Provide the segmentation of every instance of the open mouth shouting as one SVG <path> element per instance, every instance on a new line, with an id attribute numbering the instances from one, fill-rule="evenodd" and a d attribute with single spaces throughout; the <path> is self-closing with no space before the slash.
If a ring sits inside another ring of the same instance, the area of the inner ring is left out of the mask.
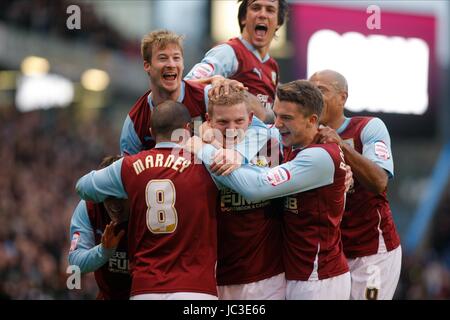
<path id="1" fill-rule="evenodd" d="M 255 34 L 257 39 L 259 40 L 263 40 L 267 34 L 268 30 L 268 26 L 266 24 L 262 23 L 258 23 L 255 27 Z"/>
<path id="2" fill-rule="evenodd" d="M 290 132 L 288 131 L 283 131 L 285 132 L 280 131 L 280 134 L 282 138 L 282 141 L 286 141 L 286 138 L 287 140 L 290 136 Z"/>
<path id="3" fill-rule="evenodd" d="M 163 71 L 162 78 L 166 81 L 170 81 L 168 82 L 174 81 L 176 80 L 178 75 L 177 74 L 176 72 L 172 71 L 165 71 L 164 73 Z"/>
<path id="4" fill-rule="evenodd" d="M 238 143 L 244 138 L 245 134 L 245 130 L 241 129 L 226 129 L 225 133 L 223 136 L 224 141 L 224 145 L 231 146 L 237 143 Z"/>

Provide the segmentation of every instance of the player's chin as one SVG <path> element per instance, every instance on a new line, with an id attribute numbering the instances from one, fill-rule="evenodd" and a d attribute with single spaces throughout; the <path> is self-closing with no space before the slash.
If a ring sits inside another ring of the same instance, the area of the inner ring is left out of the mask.
<path id="1" fill-rule="evenodd" d="M 254 44 L 258 46 L 259 47 L 263 47 L 269 45 L 274 35 L 268 32 L 263 36 L 257 36 L 255 33 L 253 40 Z"/>
<path id="2" fill-rule="evenodd" d="M 173 92 L 177 90 L 179 86 L 179 82 L 177 81 L 163 81 L 162 84 L 163 88 L 168 92 Z"/>
<path id="3" fill-rule="evenodd" d="M 290 134 L 283 134 L 281 137 L 281 141 L 283 145 L 283 146 L 287 147 L 291 147 L 293 145 L 292 141 L 291 136 Z"/>
<path id="4" fill-rule="evenodd" d="M 259 37 L 255 37 L 253 40 L 253 46 L 257 48 L 262 48 L 266 46 L 271 42 L 269 41 L 268 40 L 266 35 L 264 38 Z"/>

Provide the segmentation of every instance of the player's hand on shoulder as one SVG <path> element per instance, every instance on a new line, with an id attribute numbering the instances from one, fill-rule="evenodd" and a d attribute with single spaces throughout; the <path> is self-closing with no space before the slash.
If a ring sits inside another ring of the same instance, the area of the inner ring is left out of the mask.
<path id="1" fill-rule="evenodd" d="M 213 163 L 211 165 L 210 169 L 214 174 L 219 175 L 225 176 L 230 174 L 241 166 L 243 162 L 243 158 L 241 154 L 237 151 L 232 149 L 219 149 L 216 153 L 213 159 Z"/>
<path id="2" fill-rule="evenodd" d="M 118 223 L 112 222 L 110 222 L 106 227 L 104 231 L 102 236 L 101 241 L 102 246 L 106 249 L 116 249 L 121 239 L 124 235 L 126 230 L 122 230 L 116 234 L 115 234 L 114 230 L 117 224 Z"/>
<path id="3" fill-rule="evenodd" d="M 343 142 L 339 135 L 337 134 L 335 130 L 329 127 L 325 126 L 320 126 L 317 134 L 315 139 L 317 143 L 335 143 L 341 146 Z"/>

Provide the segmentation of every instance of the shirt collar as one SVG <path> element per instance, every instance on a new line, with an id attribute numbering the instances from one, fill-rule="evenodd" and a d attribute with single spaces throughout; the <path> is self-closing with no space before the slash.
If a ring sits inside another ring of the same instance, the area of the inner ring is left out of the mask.
<path id="1" fill-rule="evenodd" d="M 345 119 L 343 123 L 336 131 L 336 133 L 341 134 L 347 127 L 348 126 L 351 119 L 346 117 L 345 118 Z"/>
<path id="2" fill-rule="evenodd" d="M 173 142 L 160 142 L 156 144 L 154 148 L 180 148 L 182 147 L 178 144 Z"/>

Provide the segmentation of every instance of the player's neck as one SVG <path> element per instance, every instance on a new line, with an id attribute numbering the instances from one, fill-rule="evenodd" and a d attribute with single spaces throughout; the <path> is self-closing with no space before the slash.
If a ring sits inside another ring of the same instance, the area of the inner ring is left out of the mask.
<path id="1" fill-rule="evenodd" d="M 269 46 L 266 46 L 262 48 L 256 48 L 256 49 L 260 55 L 261 59 L 264 59 L 268 53 L 269 49 Z"/>
<path id="2" fill-rule="evenodd" d="M 253 47 L 259 54 L 261 59 L 264 59 L 268 53 L 269 52 L 270 42 L 269 43 L 267 46 L 261 47 L 257 47 L 251 42 L 250 37 L 245 30 L 244 31 L 242 34 L 242 38 L 246 41 L 253 46 Z"/>
<path id="3" fill-rule="evenodd" d="M 343 114 L 339 116 L 329 121 L 328 120 L 327 126 L 335 130 L 339 129 L 341 127 L 345 120 L 345 116 Z"/>
<path id="4" fill-rule="evenodd" d="M 163 102 L 167 100 L 177 101 L 181 93 L 181 86 L 178 87 L 176 91 L 170 92 L 167 91 L 161 88 L 155 88 L 151 85 L 151 91 L 150 96 L 154 106 L 158 105 Z"/>
<path id="5" fill-rule="evenodd" d="M 163 143 L 170 143 L 180 145 L 182 145 L 183 141 L 187 141 L 188 138 L 183 139 L 183 138 L 178 139 L 174 139 L 171 137 L 159 136 L 155 138 L 155 140 L 156 144 Z"/>
<path id="6" fill-rule="evenodd" d="M 298 142 L 298 143 L 293 145 L 293 149 L 303 149 L 309 146 L 310 145 L 315 143 L 315 138 L 318 131 L 316 127 L 313 128 L 315 129 L 311 129 L 308 134 L 303 140 Z"/>

